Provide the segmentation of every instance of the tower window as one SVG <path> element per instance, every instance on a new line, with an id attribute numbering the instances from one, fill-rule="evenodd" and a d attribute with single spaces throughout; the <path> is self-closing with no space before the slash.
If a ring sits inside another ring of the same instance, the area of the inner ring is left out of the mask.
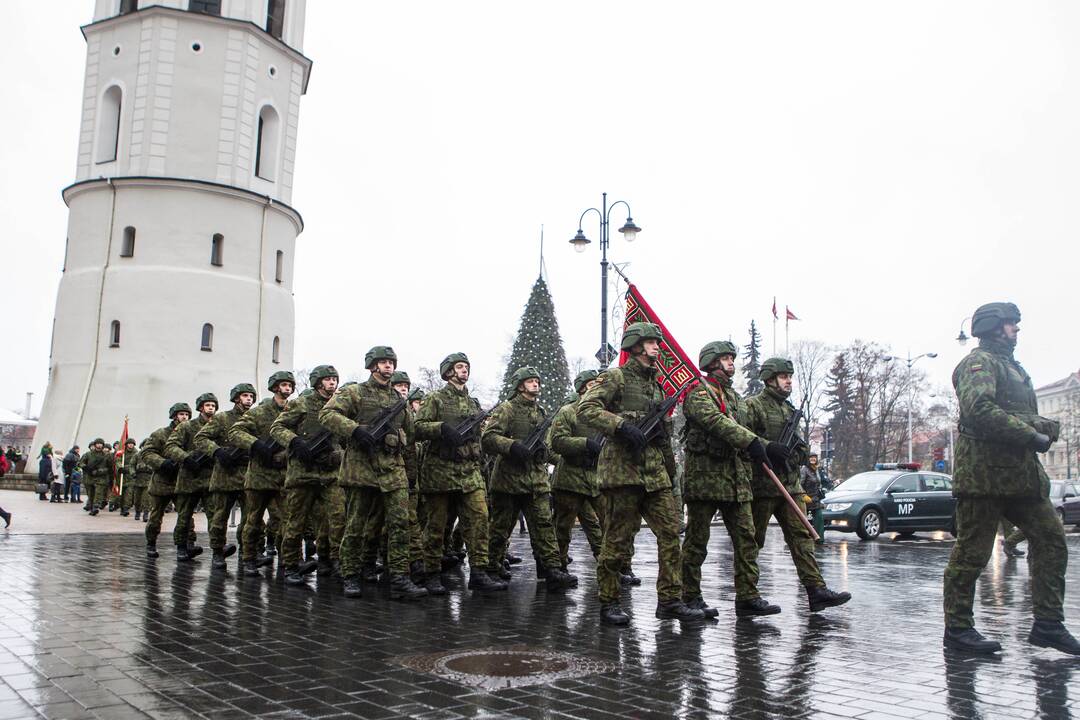
<path id="1" fill-rule="evenodd" d="M 211 259 L 210 260 L 211 264 L 215 266 L 223 266 L 223 254 L 224 236 L 219 233 L 212 235 Z"/>
<path id="2" fill-rule="evenodd" d="M 213 324 L 207 323 L 202 326 L 201 343 L 201 351 L 212 351 L 213 337 Z"/>
<path id="3" fill-rule="evenodd" d="M 115 348 L 120 346 L 120 322 L 117 320 L 112 320 L 110 328 L 110 339 L 109 348 Z"/>
<path id="4" fill-rule="evenodd" d="M 265 180 L 274 181 L 278 156 L 279 134 L 280 121 L 278 115 L 272 106 L 266 105 L 260 111 L 257 126 L 255 175 Z"/>
<path id="5" fill-rule="evenodd" d="M 280 39 L 283 35 L 285 12 L 285 0 L 268 0 L 267 9 L 267 14 L 266 31 L 274 37 Z"/>
<path id="6" fill-rule="evenodd" d="M 218 16 L 221 16 L 221 0 L 189 0 L 189 11 Z"/>
<path id="7" fill-rule="evenodd" d="M 276 364 L 280 363 L 280 340 L 279 336 L 274 336 L 272 344 L 272 362 Z"/>
<path id="8" fill-rule="evenodd" d="M 119 15 L 125 15 L 138 11 L 138 0 L 121 0 L 120 4 Z"/>
<path id="9" fill-rule="evenodd" d="M 136 229 L 131 226 L 126 226 L 123 231 L 122 243 L 120 253 L 120 257 L 133 257 L 135 248 Z"/>
<path id="10" fill-rule="evenodd" d="M 276 253 L 275 281 L 279 283 L 283 283 L 284 267 L 284 252 L 279 250 Z"/>
<path id="11" fill-rule="evenodd" d="M 96 157 L 96 163 L 114 162 L 117 158 L 122 102 L 122 92 L 119 86 L 114 85 L 107 88 L 102 97 L 99 112 Z"/>

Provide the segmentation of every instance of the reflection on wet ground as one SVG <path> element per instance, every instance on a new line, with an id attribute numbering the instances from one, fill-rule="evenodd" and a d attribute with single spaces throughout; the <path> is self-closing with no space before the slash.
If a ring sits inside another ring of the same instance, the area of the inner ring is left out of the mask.
<path id="1" fill-rule="evenodd" d="M 1080 718 L 1080 662 L 1025 643 L 1030 617 L 1026 560 L 1007 560 L 996 553 L 978 589 L 978 626 L 1002 641 L 1006 650 L 997 661 L 945 656 L 941 647 L 941 574 L 952 543 L 932 540 L 860 542 L 833 535 L 818 553 L 826 580 L 856 597 L 845 607 L 810 616 L 779 532 L 773 532 L 761 555 L 763 595 L 783 606 L 783 614 L 764 621 L 734 621 L 730 547 L 721 530 L 715 536 L 704 574 L 706 599 L 721 609 L 719 621 L 693 626 L 654 619 L 656 555 L 647 530 L 639 536 L 634 568 L 645 580 L 624 599 L 633 626 L 622 630 L 599 626 L 592 561 L 579 535 L 572 546 L 581 586 L 565 594 L 547 593 L 536 583 L 526 538 L 514 537 L 515 551 L 528 559 L 516 570 L 510 592 L 487 598 L 471 595 L 462 572 L 450 573 L 451 595 L 408 604 L 389 601 L 383 588 L 368 587 L 362 600 L 345 600 L 335 580 L 313 579 L 309 588 L 286 588 L 281 581 L 239 578 L 233 563 L 227 575 L 210 573 L 208 558 L 181 568 L 164 556 L 154 563 L 143 559 L 141 537 L 128 535 L 15 536 L 0 538 L 3 573 L 0 602 L 0 717 L 101 718 L 390 717 L 757 718 Z M 1080 631 L 1080 573 L 1072 563 L 1066 614 L 1075 633 Z M 1080 537 L 1071 535 L 1068 542 L 1074 556 L 1080 548 Z"/>

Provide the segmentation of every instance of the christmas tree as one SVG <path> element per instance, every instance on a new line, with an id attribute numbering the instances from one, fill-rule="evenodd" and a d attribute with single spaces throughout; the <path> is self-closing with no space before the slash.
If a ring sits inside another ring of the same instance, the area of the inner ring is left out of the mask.
<path id="1" fill-rule="evenodd" d="M 741 368 L 747 381 L 746 396 L 757 394 L 763 388 L 763 384 L 759 378 L 760 366 L 760 333 L 756 330 L 756 323 L 752 320 L 749 332 L 750 336 L 750 342 L 745 348 L 747 353 L 746 360 Z"/>
<path id="2" fill-rule="evenodd" d="M 505 372 L 501 394 L 504 399 L 510 397 L 516 388 L 510 385 L 510 377 L 519 367 L 532 366 L 540 372 L 542 403 L 549 411 L 555 410 L 572 390 L 567 362 L 555 314 L 553 302 L 544 279 L 541 275 L 533 285 L 530 296 L 523 313 L 518 331 Z"/>

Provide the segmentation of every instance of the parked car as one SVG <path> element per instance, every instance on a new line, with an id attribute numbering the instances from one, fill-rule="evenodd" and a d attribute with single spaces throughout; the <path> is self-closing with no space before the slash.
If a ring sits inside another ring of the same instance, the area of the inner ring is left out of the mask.
<path id="1" fill-rule="evenodd" d="M 918 532 L 943 530 L 955 535 L 955 499 L 952 494 L 952 477 L 942 473 L 921 471 L 919 464 L 878 464 L 874 470 L 854 475 L 837 486 L 825 496 L 823 517 L 826 530 L 856 533 L 862 540 L 874 540 L 883 532 L 897 532 L 905 536 Z"/>
<path id="2" fill-rule="evenodd" d="M 1080 483 L 1072 480 L 1051 481 L 1050 498 L 1065 528 L 1080 524 Z"/>

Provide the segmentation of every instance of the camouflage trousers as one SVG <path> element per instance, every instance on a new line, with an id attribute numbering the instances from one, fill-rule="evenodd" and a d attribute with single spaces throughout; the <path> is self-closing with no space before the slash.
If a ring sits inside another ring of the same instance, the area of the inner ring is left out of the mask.
<path id="1" fill-rule="evenodd" d="M 282 561 L 286 568 L 299 566 L 301 545 L 308 523 L 314 525 L 317 533 L 316 546 L 323 561 L 338 559 L 339 548 L 344 528 L 344 495 L 341 487 L 336 484 L 311 483 L 287 489 L 284 506 L 286 519 L 282 545 Z"/>
<path id="2" fill-rule="evenodd" d="M 567 553 L 572 531 L 575 521 L 579 522 L 594 557 L 599 558 L 603 536 L 600 517 L 600 497 L 594 497 L 566 490 L 554 490 L 552 494 L 555 532 L 562 567 L 566 567 Z"/>
<path id="3" fill-rule="evenodd" d="M 425 529 L 423 558 L 426 573 L 430 575 L 440 573 L 449 512 L 455 511 L 464 525 L 463 535 L 467 545 L 471 566 L 481 569 L 488 567 L 489 522 L 487 502 L 484 490 L 479 489 L 467 492 L 459 491 L 425 493 L 423 498 L 427 509 L 427 524 Z"/>
<path id="4" fill-rule="evenodd" d="M 531 546 L 538 563 L 542 563 L 544 567 L 558 569 L 562 567 L 552 521 L 551 507 L 548 493 L 517 494 L 493 492 L 491 496 L 490 521 L 490 540 L 488 548 L 488 568 L 494 571 L 501 571 L 511 533 L 519 515 L 524 513 L 528 527 Z"/>
<path id="5" fill-rule="evenodd" d="M 219 491 L 211 493 L 213 509 L 212 514 L 208 514 L 209 520 L 209 527 L 210 545 L 212 550 L 220 550 L 224 548 L 227 542 L 228 521 L 234 505 L 240 505 L 240 518 L 236 533 L 238 546 L 243 547 L 243 530 L 247 517 L 247 508 L 242 490 L 236 491 Z"/>
<path id="6" fill-rule="evenodd" d="M 1020 543 L 1025 541 L 1026 537 L 1022 530 L 1018 529 L 1008 520 L 1002 519 L 1000 522 L 1001 531 L 1005 544 L 1009 545 L 1014 547 Z"/>
<path id="7" fill-rule="evenodd" d="M 265 533 L 267 547 L 277 544 L 280 551 L 281 531 L 281 517 L 282 511 L 281 494 L 280 490 L 257 490 L 249 489 L 244 491 L 247 510 L 246 517 L 243 521 L 242 530 L 241 556 L 244 561 L 255 561 Z M 269 522 L 264 522 L 264 515 L 269 510 Z"/>
<path id="8" fill-rule="evenodd" d="M 1068 552 L 1063 527 L 1049 499 L 961 497 L 957 499 L 955 514 L 957 539 L 944 574 L 943 588 L 945 621 L 947 628 L 973 628 L 973 606 L 976 582 L 991 556 L 999 522 L 1003 517 L 1016 525 L 1026 534 L 1029 544 L 1029 570 L 1034 618 L 1062 622 Z"/>
<path id="9" fill-rule="evenodd" d="M 388 570 L 392 576 L 406 576 L 408 572 L 409 513 L 408 506 L 408 491 L 404 488 L 384 492 L 376 487 L 351 487 L 345 487 L 345 525 L 340 548 L 341 572 L 343 577 L 356 577 L 360 575 L 364 557 L 369 547 L 374 546 L 374 554 L 377 558 L 384 527 L 387 535 L 387 550 Z"/>
<path id="10" fill-rule="evenodd" d="M 419 514 L 419 500 L 420 494 L 414 490 L 410 490 L 408 497 L 409 521 L 409 557 L 410 563 L 415 562 L 422 562 L 423 554 L 423 537 Z"/>
<path id="11" fill-rule="evenodd" d="M 750 502 L 728 502 L 701 500 L 692 500 L 687 503 L 688 517 L 686 532 L 682 547 L 682 568 L 683 600 L 688 601 L 701 598 L 701 568 L 707 556 L 707 548 L 711 531 L 711 521 L 716 511 L 720 513 L 732 544 L 734 560 L 734 582 L 737 600 L 751 600 L 758 597 L 757 583 L 759 576 L 757 561 L 758 548 L 755 538 L 755 529 Z"/>
<path id="12" fill-rule="evenodd" d="M 149 508 L 147 487 L 143 486 L 135 486 L 125 483 L 122 494 L 121 511 L 126 512 L 133 508 L 140 513 Z"/>
<path id="13" fill-rule="evenodd" d="M 91 509 L 95 508 L 102 509 L 106 507 L 110 490 L 111 482 L 107 476 L 102 476 L 91 478 L 85 483 L 88 493 L 88 502 Z"/>
<path id="14" fill-rule="evenodd" d="M 195 510 L 201 500 L 203 504 L 204 513 L 209 517 L 212 512 L 212 506 L 209 495 L 201 490 L 191 493 L 177 494 L 174 499 L 177 517 L 173 535 L 174 545 L 193 544 L 197 541 L 197 534 L 194 528 L 194 516 Z"/>
<path id="15" fill-rule="evenodd" d="M 643 486 L 623 486 L 601 490 L 608 505 L 607 520 L 597 570 L 600 602 L 604 604 L 618 602 L 620 594 L 620 575 L 632 555 L 634 540 L 643 517 L 656 538 L 658 551 L 659 569 L 656 587 L 659 601 L 680 600 L 682 587 L 680 575 L 681 557 L 678 514 L 670 488 L 647 492 Z"/>
<path id="16" fill-rule="evenodd" d="M 809 532 L 782 497 L 764 497 L 754 499 L 751 504 L 756 543 L 759 549 L 764 546 L 770 518 L 775 517 L 779 524 L 800 581 L 804 587 L 808 588 L 825 586 L 814 554 L 815 548 L 813 539 Z M 800 513 L 805 516 L 805 506 L 800 497 L 795 497 L 795 503 L 800 509 Z"/>
<path id="17" fill-rule="evenodd" d="M 144 533 L 148 545 L 155 545 L 161 530 L 162 521 L 166 510 L 170 503 L 173 502 L 176 496 L 172 495 L 148 495 L 150 508 L 148 511 L 149 516 Z M 196 539 L 193 527 L 192 526 L 189 536 L 189 540 L 188 544 L 194 544 Z"/>

